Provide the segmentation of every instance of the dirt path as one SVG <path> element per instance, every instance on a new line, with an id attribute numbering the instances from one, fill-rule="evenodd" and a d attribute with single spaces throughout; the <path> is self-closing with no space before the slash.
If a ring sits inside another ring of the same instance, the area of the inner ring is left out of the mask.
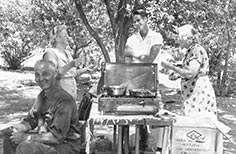
<path id="1" fill-rule="evenodd" d="M 36 85 L 34 81 L 34 74 L 31 72 L 16 72 L 6 71 L 0 70 L 0 130 L 5 128 L 12 124 L 20 121 L 23 116 L 25 116 L 32 105 L 36 96 L 40 90 Z M 227 135 L 233 143 L 230 143 L 226 138 L 224 141 L 224 154 L 236 154 L 236 143 L 235 145 L 236 139 L 236 114 L 235 110 L 236 106 L 236 99 L 224 98 L 217 98 L 218 107 L 219 119 L 224 123 L 231 128 L 230 132 Z M 99 134 L 109 135 L 110 129 L 109 127 L 99 127 L 96 133 Z M 0 138 L 0 154 L 2 154 L 2 141 Z M 92 110 L 91 114 L 96 114 L 98 113 Z M 83 86 L 81 90 L 83 92 Z"/>

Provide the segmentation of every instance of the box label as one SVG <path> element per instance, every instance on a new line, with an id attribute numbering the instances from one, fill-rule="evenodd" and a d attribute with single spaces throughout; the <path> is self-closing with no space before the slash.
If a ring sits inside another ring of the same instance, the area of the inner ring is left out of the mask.
<path id="1" fill-rule="evenodd" d="M 216 129 L 210 128 L 204 128 L 184 127 L 175 127 L 174 125 L 171 140 L 172 140 L 171 147 L 172 147 L 171 154 L 213 154 L 215 153 L 216 137 Z"/>

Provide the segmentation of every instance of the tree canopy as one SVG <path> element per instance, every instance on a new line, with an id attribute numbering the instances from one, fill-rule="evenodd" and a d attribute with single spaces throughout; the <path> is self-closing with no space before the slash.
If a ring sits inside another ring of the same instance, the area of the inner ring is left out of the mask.
<path id="1" fill-rule="evenodd" d="M 188 0 L 111 0 L 13 0 L 2 0 L 0 3 L 0 19 L 2 27 L 0 29 L 2 35 L 0 36 L 1 54 L 11 68 L 16 69 L 20 68 L 23 61 L 30 55 L 30 51 L 36 48 L 41 47 L 45 48 L 48 44 L 49 32 L 56 24 L 66 24 L 71 38 L 70 44 L 74 57 L 83 57 L 85 63 L 91 59 L 97 61 L 101 59 L 108 62 L 123 62 L 124 48 L 127 38 L 132 32 L 132 10 L 140 6 L 146 7 L 149 13 L 149 25 L 153 30 L 158 31 L 163 35 L 164 41 L 164 47 L 175 47 L 173 36 L 175 27 L 188 23 L 193 24 L 201 34 L 201 42 L 208 51 L 210 59 L 210 74 L 216 87 L 221 87 L 219 91 L 219 95 L 228 95 L 233 92 L 232 86 L 235 76 L 234 70 L 235 64 L 234 60 L 235 48 L 235 30 L 236 0 L 227 0 L 223 1 L 217 0 L 204 0 L 200 1 Z M 222 93 L 226 90 L 226 94 Z"/>

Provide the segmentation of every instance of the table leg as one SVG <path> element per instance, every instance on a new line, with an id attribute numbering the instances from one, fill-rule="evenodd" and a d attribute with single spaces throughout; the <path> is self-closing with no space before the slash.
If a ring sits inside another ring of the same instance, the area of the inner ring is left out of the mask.
<path id="1" fill-rule="evenodd" d="M 141 126 L 137 125 L 134 127 L 136 128 L 135 131 L 135 154 L 139 154 L 139 149 L 140 145 L 139 147 L 140 133 L 140 127 Z"/>
<path id="2" fill-rule="evenodd" d="M 116 138 L 117 134 L 116 136 L 117 129 L 117 125 L 114 125 L 113 128 L 113 145 L 112 149 L 114 150 L 112 150 L 114 154 L 117 153 L 116 142 Z"/>
<path id="3" fill-rule="evenodd" d="M 167 154 L 168 147 L 167 149 L 168 144 L 170 127 L 166 126 L 168 127 L 164 127 L 163 134 L 162 147 L 161 154 Z"/>
<path id="4" fill-rule="evenodd" d="M 123 127 L 120 125 L 118 125 L 118 154 L 122 154 L 123 142 L 123 136 L 122 131 L 123 133 L 122 129 L 123 131 Z"/>
<path id="5" fill-rule="evenodd" d="M 124 154 L 129 154 L 129 126 L 123 126 L 124 129 L 123 130 L 124 136 L 123 134 L 124 138 L 124 145 L 123 143 L 124 147 Z"/>
<path id="6" fill-rule="evenodd" d="M 88 120 L 87 124 L 89 125 L 85 128 L 86 134 L 85 132 L 86 142 L 86 148 L 85 149 L 86 153 L 90 154 L 88 153 L 90 153 L 90 145 L 92 137 L 93 132 L 94 130 L 94 126 L 92 121 L 90 120 Z"/>

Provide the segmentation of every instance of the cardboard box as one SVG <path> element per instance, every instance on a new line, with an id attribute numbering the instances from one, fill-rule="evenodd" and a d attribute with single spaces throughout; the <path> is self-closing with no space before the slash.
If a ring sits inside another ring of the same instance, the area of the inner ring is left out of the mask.
<path id="1" fill-rule="evenodd" d="M 209 119 L 207 118 L 202 119 L 186 117 L 180 117 L 182 118 L 178 118 L 176 124 L 175 122 L 172 129 L 171 142 L 171 154 L 222 154 L 222 153 L 218 147 L 221 144 L 219 138 L 219 134 L 220 134 L 216 128 L 215 124 Z"/>

